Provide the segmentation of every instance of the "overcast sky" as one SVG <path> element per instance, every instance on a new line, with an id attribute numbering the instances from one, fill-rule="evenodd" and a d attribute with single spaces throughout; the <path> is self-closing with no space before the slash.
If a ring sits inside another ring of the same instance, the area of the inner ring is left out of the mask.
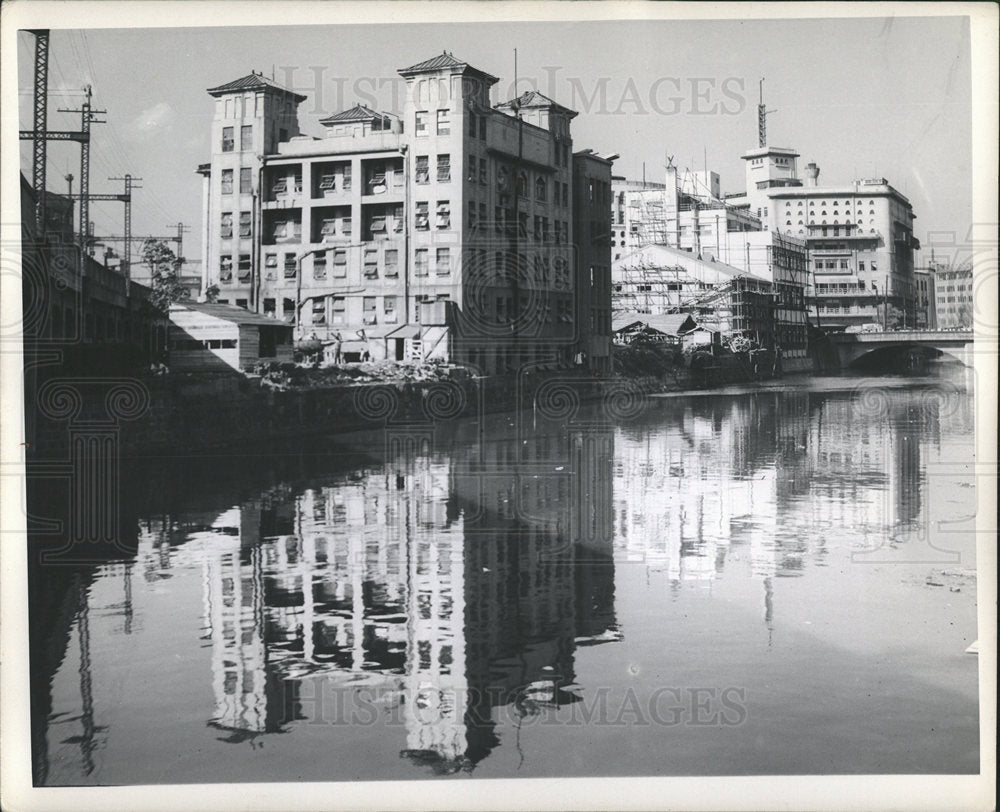
<path id="1" fill-rule="evenodd" d="M 914 204 L 916 234 L 927 246 L 927 232 L 955 232 L 963 240 L 971 220 L 969 23 L 964 17 L 763 21 L 515 23 L 51 31 L 49 129 L 77 129 L 80 115 L 55 112 L 57 107 L 79 107 L 83 85 L 93 85 L 95 107 L 107 110 L 107 124 L 94 125 L 91 154 L 91 192 L 119 192 L 122 184 L 105 179 L 128 172 L 144 179 L 133 199 L 133 234 L 169 234 L 168 226 L 181 220 L 191 226 L 184 252 L 191 259 L 200 257 L 200 181 L 195 166 L 209 159 L 209 128 L 214 105 L 204 90 L 259 69 L 310 97 L 299 110 L 304 131 L 320 135 L 318 119 L 358 101 L 392 111 L 401 105 L 402 86 L 397 70 L 446 50 L 501 79 L 493 103 L 513 94 L 514 48 L 518 50 L 519 90 L 534 87 L 580 113 L 573 123 L 574 148 L 620 154 L 614 173 L 639 178 L 661 181 L 667 154 L 680 169 L 707 167 L 721 174 L 723 193 L 744 189 L 742 153 L 755 145 L 759 77 L 765 77 L 769 145 L 795 148 L 801 153 L 800 166 L 815 160 L 821 167 L 820 183 L 845 183 L 859 177 L 884 176 Z M 79 147 L 50 141 L 48 188 L 66 192 L 65 172 L 79 173 Z M 33 36 L 19 33 L 21 127 L 30 128 Z M 121 204 L 92 203 L 92 217 L 100 233 L 121 233 Z M 30 178 L 30 142 L 22 142 L 22 170 Z"/>

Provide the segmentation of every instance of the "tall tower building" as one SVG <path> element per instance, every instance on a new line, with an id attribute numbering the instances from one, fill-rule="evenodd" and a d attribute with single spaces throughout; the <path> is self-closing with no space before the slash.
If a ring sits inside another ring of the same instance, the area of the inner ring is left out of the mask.
<path id="1" fill-rule="evenodd" d="M 278 144 L 299 135 L 297 107 L 306 97 L 284 88 L 256 72 L 206 91 L 215 99 L 215 111 L 211 128 L 211 162 L 198 167 L 203 179 L 203 291 L 211 284 L 225 283 L 232 303 L 255 309 L 256 297 L 253 272 L 259 239 L 255 229 L 260 205 L 260 181 L 263 155 L 276 151 Z"/>

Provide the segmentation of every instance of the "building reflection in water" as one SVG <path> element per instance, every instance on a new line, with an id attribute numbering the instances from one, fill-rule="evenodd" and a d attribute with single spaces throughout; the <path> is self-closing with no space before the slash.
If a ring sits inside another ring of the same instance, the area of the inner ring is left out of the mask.
<path id="1" fill-rule="evenodd" d="M 217 516 L 206 530 L 215 537 L 202 548 L 205 638 L 211 641 L 215 711 L 210 723 L 235 741 L 285 729 L 295 719 L 307 718 L 315 703 L 302 700 L 300 683 L 320 675 L 346 690 L 367 685 L 400 713 L 406 729 L 402 755 L 439 773 L 471 768 L 497 745 L 493 710 L 504 705 L 523 715 L 580 699 L 574 681 L 575 647 L 616 641 L 610 476 L 614 450 L 611 425 L 594 423 L 542 432 L 527 441 L 510 438 L 437 455 L 425 444 L 400 443 L 385 465 L 294 493 L 267 494 Z M 144 553 L 158 558 L 153 544 Z"/>
<path id="2" fill-rule="evenodd" d="M 973 431 L 969 397 L 951 403 L 912 392 L 892 393 L 878 409 L 861 403 L 858 395 L 790 391 L 729 397 L 664 399 L 629 422 L 551 425 L 525 438 L 500 430 L 484 442 L 435 438 L 432 431 L 400 431 L 383 460 L 338 476 L 310 477 L 307 486 L 279 484 L 222 512 L 142 520 L 136 560 L 98 565 L 73 582 L 33 572 L 32 600 L 42 606 L 65 606 L 61 613 L 39 611 L 32 629 L 36 779 L 47 782 L 51 725 L 58 729 L 60 773 L 76 758 L 80 775 L 88 775 L 107 735 L 93 687 L 114 664 L 105 645 L 96 661 L 90 647 L 118 634 L 141 634 L 146 621 L 133 598 L 175 571 L 202 573 L 202 643 L 210 648 L 214 708 L 205 718 L 225 742 L 240 742 L 287 730 L 323 710 L 315 695 L 322 686 L 346 693 L 364 689 L 404 726 L 387 730 L 402 756 L 437 773 L 471 769 L 497 747 L 501 708 L 515 719 L 587 699 L 575 673 L 581 648 L 622 640 L 615 612 L 615 567 L 640 565 L 666 574 L 671 590 L 711 585 L 719 577 L 749 577 L 760 582 L 762 620 L 771 630 L 780 607 L 779 579 L 822 565 L 847 528 L 862 540 L 892 538 L 904 544 L 927 523 L 925 468 L 942 445 L 941 424 L 953 435 Z M 52 712 L 52 685 L 60 674 L 59 713 Z"/>

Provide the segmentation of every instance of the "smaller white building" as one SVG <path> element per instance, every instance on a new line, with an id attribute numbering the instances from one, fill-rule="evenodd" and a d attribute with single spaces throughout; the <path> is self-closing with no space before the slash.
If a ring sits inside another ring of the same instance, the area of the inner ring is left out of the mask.
<path id="1" fill-rule="evenodd" d="M 169 364 L 172 371 L 208 372 L 246 369 L 261 361 L 291 362 L 293 358 L 292 326 L 233 306 L 216 304 L 184 302 L 171 305 L 169 313 Z"/>

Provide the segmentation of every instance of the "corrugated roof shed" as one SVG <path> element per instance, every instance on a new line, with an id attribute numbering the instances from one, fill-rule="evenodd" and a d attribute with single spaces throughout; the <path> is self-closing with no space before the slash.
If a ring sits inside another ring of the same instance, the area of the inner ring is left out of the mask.
<path id="1" fill-rule="evenodd" d="M 279 320 L 260 315 L 232 305 L 206 303 L 182 302 L 170 305 L 170 313 L 180 310 L 186 310 L 203 313 L 209 316 L 225 320 L 236 324 L 275 327 L 285 327 L 291 329 L 291 325 L 285 323 Z"/>

